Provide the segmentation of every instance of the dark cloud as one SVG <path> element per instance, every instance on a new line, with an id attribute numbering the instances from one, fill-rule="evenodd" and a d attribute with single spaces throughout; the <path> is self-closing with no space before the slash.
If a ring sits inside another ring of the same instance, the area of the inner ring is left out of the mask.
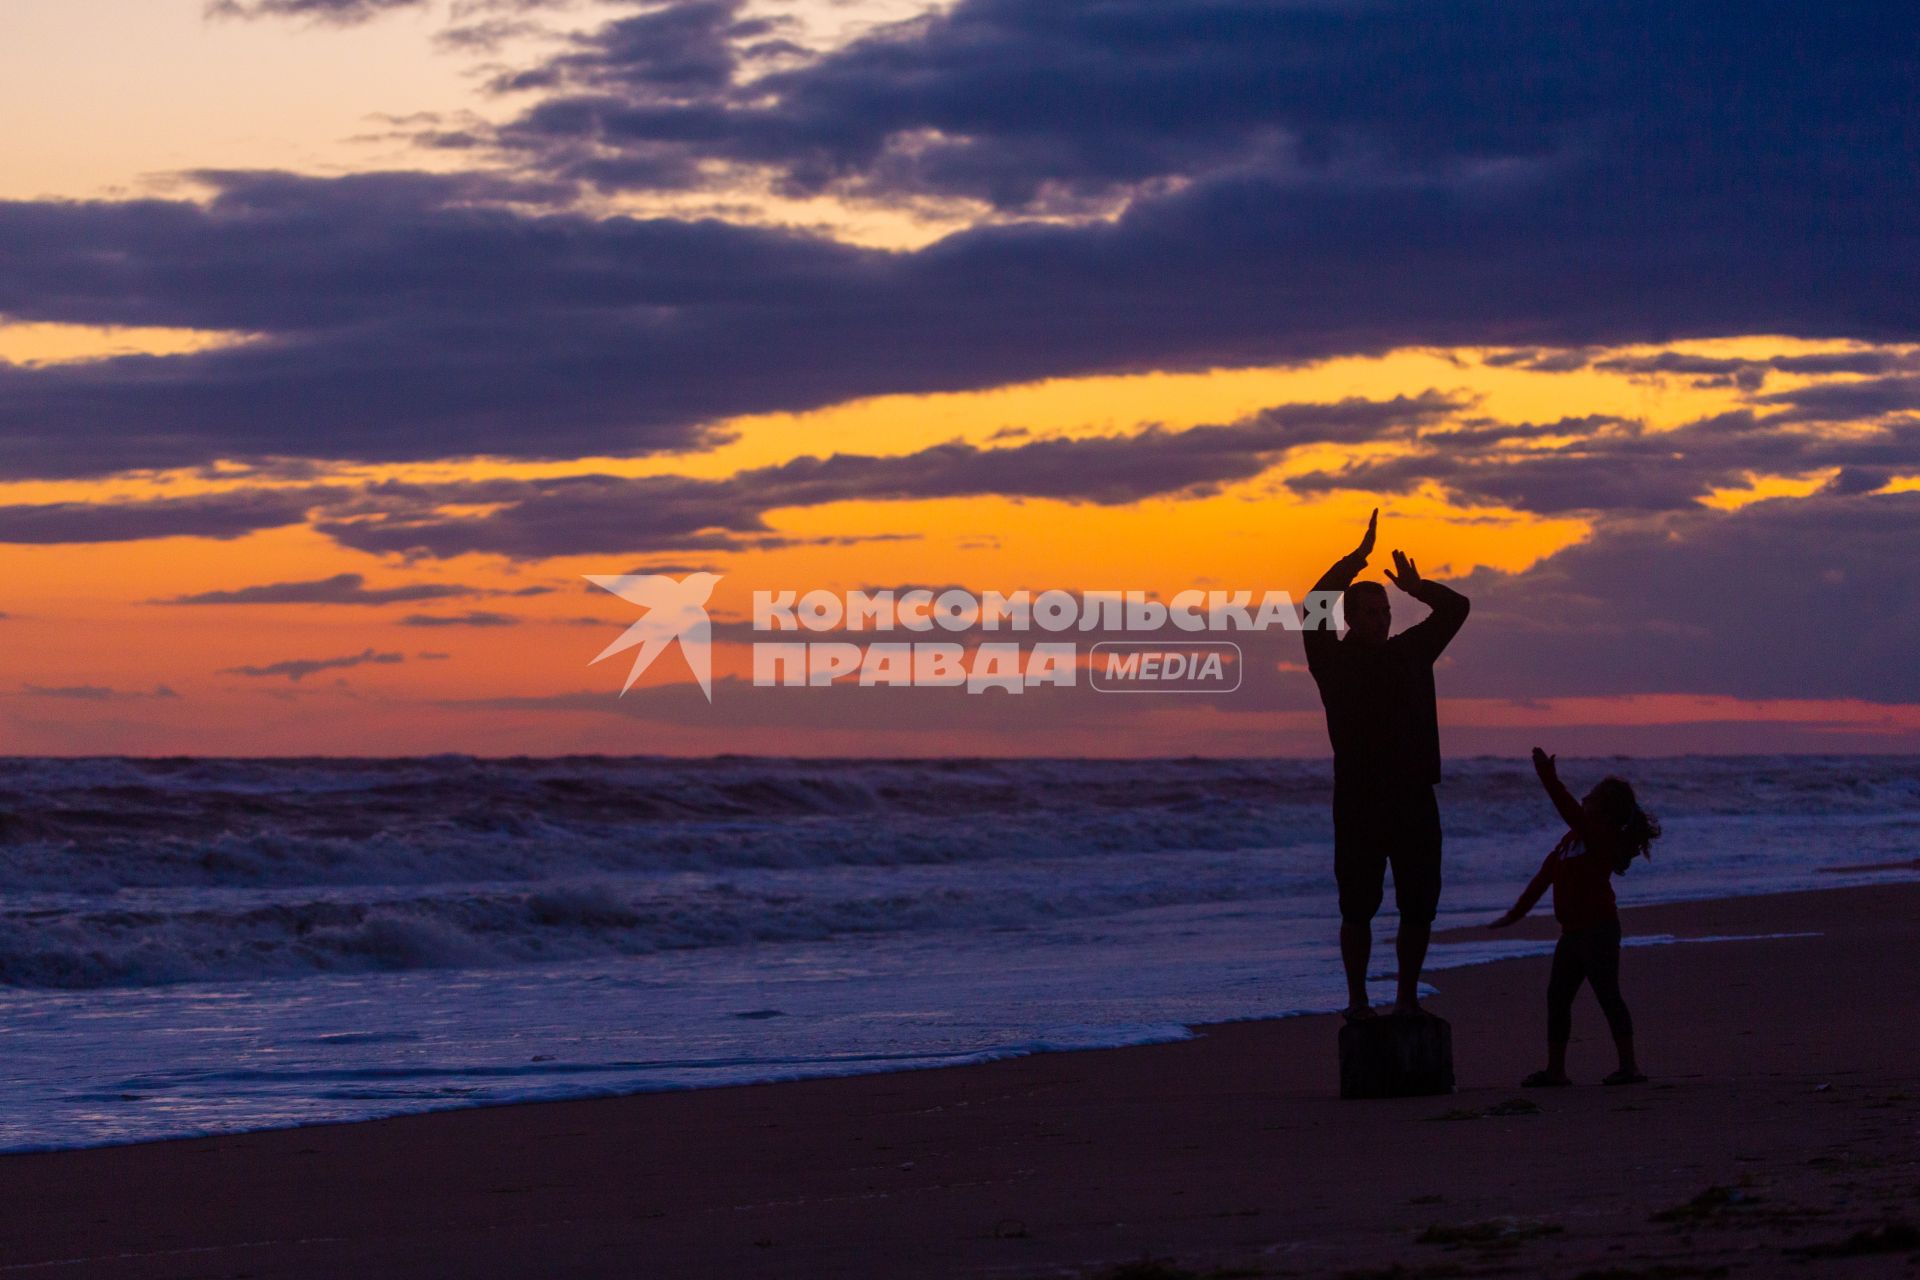
<path id="1" fill-rule="evenodd" d="M 809 361 L 856 337 L 861 275 L 887 257 L 789 233 L 698 223 L 520 216 L 497 201 L 540 194 L 489 178 L 375 174 L 335 180 L 205 174 L 220 192 L 205 208 L 178 202 L 71 204 L 0 203 L 0 250 L 11 257 L 0 287 L 0 311 L 21 318 L 182 326 L 264 334 L 249 344 L 186 356 L 137 357 L 30 368 L 0 364 L 0 468 L 12 475 L 85 475 L 142 466 L 190 465 L 220 458 L 338 457 L 399 460 L 496 453 L 530 458 L 630 453 L 699 444 L 702 419 L 737 395 L 762 408 L 842 398 L 847 369 L 807 373 L 785 359 L 736 358 L 791 332 L 814 298 L 824 305 Z M 727 379 L 687 376 L 696 364 L 735 363 Z M 761 313 L 745 326 L 738 307 Z"/>
<path id="2" fill-rule="evenodd" d="M 651 574 L 679 577 L 695 573 L 721 574 L 724 568 L 720 565 L 670 561 L 631 566 L 622 572 L 627 576 Z M 576 584 L 576 589 L 582 593 L 603 601 L 607 598 L 604 589 L 594 583 L 583 581 Z"/>
<path id="3" fill-rule="evenodd" d="M 449 557 L 476 552 L 498 553 L 525 559 L 574 554 L 723 549 L 743 544 L 745 534 L 773 536 L 752 500 L 731 480 L 702 480 L 673 476 L 634 478 L 585 474 L 541 480 L 420 485 L 388 484 L 374 487 L 367 505 L 378 513 L 351 520 L 319 519 L 314 527 L 347 548 L 374 553 Z M 498 508 L 483 515 L 446 514 L 442 507 L 478 502 Z"/>
<path id="4" fill-rule="evenodd" d="M 1620 356 L 1592 362 L 1600 370 L 1643 375 L 1687 376 L 1697 386 L 1730 385 L 1747 392 L 1758 391 L 1773 371 L 1812 375 L 1855 374 L 1886 375 L 1916 367 L 1914 355 L 1896 351 L 1867 351 L 1759 359 L 1721 358 L 1666 352 L 1643 356 Z M 1754 404 L 1789 404 L 1794 410 L 1784 417 L 1794 420 L 1843 420 L 1920 407 L 1920 377 L 1877 376 L 1854 381 L 1834 381 L 1796 390 L 1754 397 Z"/>
<path id="5" fill-rule="evenodd" d="M 1798 474 L 1837 468 L 1827 491 L 1837 496 L 1872 492 L 1897 475 L 1920 473 L 1920 422 L 1900 419 L 1842 434 L 1806 429 L 1785 413 L 1764 417 L 1743 410 L 1663 432 L 1608 415 L 1514 424 L 1457 416 L 1469 403 L 1431 390 L 1412 397 L 1276 406 L 1229 424 L 1119 436 L 1031 439 L 993 449 L 953 442 L 904 455 L 806 457 L 725 477 L 575 475 L 540 479 L 335 486 L 307 491 L 272 518 L 312 511 L 314 528 L 345 546 L 370 553 L 448 557 L 479 552 L 526 559 L 566 555 L 744 549 L 792 544 L 769 513 L 845 501 L 921 500 L 989 495 L 1104 504 L 1200 495 L 1262 474 L 1284 450 L 1301 445 L 1393 441 L 1411 451 L 1290 478 L 1286 485 L 1304 495 L 1343 489 L 1394 494 L 1435 482 L 1461 500 L 1555 515 L 1584 513 L 1606 521 L 1692 509 L 1711 490 L 1743 488 L 1750 474 Z M 54 519 L 39 508 L 0 508 L 0 535 L 45 541 L 142 536 L 157 528 L 188 532 L 176 505 L 198 500 L 161 499 L 149 503 L 61 504 Z M 504 591 L 433 582 L 369 589 L 359 573 L 319 580 L 266 584 L 181 597 L 168 604 L 379 604 L 464 596 L 545 594 L 555 588 L 539 584 Z M 223 513 L 253 510 L 247 490 L 224 496 Z M 840 543 L 913 535 L 842 535 Z M 1574 441 L 1541 448 L 1542 438 Z M 216 521 L 210 529 L 245 528 Z"/>
<path id="6" fill-rule="evenodd" d="M 150 691 L 116 689 L 112 687 L 87 684 L 59 686 L 50 686 L 28 683 L 21 686 L 19 696 L 89 702 L 132 701 L 158 699 L 162 700 L 179 698 L 177 692 L 167 685 L 157 685 Z"/>
<path id="7" fill-rule="evenodd" d="M 205 13 L 210 18 L 257 19 L 271 17 L 292 17 L 339 25 L 358 24 L 392 10 L 422 7 L 426 0 L 206 0 Z"/>
<path id="8" fill-rule="evenodd" d="M 1734 386 L 1746 391 L 1756 391 L 1772 372 L 1817 376 L 1850 374 L 1883 375 L 1920 367 L 1920 357 L 1906 350 L 1870 349 L 1758 358 L 1707 356 L 1675 351 L 1609 356 L 1600 348 L 1526 349 L 1490 352 L 1482 360 L 1492 367 L 1514 367 L 1537 372 L 1566 372 L 1590 368 L 1642 377 L 1684 377 L 1701 386 Z"/>
<path id="9" fill-rule="evenodd" d="M 1595 350 L 1586 347 L 1561 350 L 1544 350 L 1528 349 L 1488 353 L 1482 362 L 1493 367 L 1512 367 L 1534 372 L 1566 372 L 1587 368 L 1594 358 Z"/>
<path id="10" fill-rule="evenodd" d="M 1508 427 L 1497 423 L 1456 432 L 1423 432 L 1420 452 L 1357 463 L 1339 471 L 1310 473 L 1288 479 L 1288 486 L 1301 494 L 1346 490 L 1402 493 L 1432 481 L 1465 502 L 1505 505 L 1545 515 L 1580 512 L 1624 514 L 1672 511 L 1691 507 L 1714 488 L 1744 488 L 1750 473 L 1792 475 L 1839 467 L 1848 491 L 1879 489 L 1895 474 L 1920 473 L 1920 421 L 1900 420 L 1843 435 L 1799 429 L 1799 418 L 1829 416 L 1804 409 L 1763 417 L 1743 409 L 1669 430 L 1651 431 L 1638 422 L 1601 418 Z M 1895 397 L 1884 390 L 1843 398 L 1852 410 L 1865 412 L 1869 404 L 1891 404 Z M 1527 447 L 1535 436 L 1564 434 L 1581 437 L 1573 443 L 1550 449 Z M 1797 405 L 1824 388 L 1815 387 L 1781 396 Z M 1838 384 L 1842 392 L 1862 384 Z"/>
<path id="11" fill-rule="evenodd" d="M 529 72 L 540 100 L 499 139 L 534 182 L 470 175 L 210 175 L 212 200 L 0 204 L 0 311 L 25 319 L 184 325 L 260 334 L 251 345 L 187 355 L 0 371 L 0 466 L 9 474 L 69 474 L 231 457 L 577 457 L 697 446 L 705 424 L 733 414 L 808 408 L 861 395 L 967 389 L 1051 376 L 1281 362 L 1415 345 L 1567 350 L 1744 332 L 1909 341 L 1920 318 L 1920 171 L 1912 156 L 1912 7 L 1781 3 L 1743 10 L 1638 1 L 1608 8 L 1551 3 L 1171 4 L 1158 0 L 974 0 L 756 79 L 748 50 L 778 40 L 731 5 L 704 0 L 637 13 Z M 911 253 L 861 249 L 786 230 L 703 221 L 540 214 L 585 180 L 651 190 L 681 186 L 756 165 L 793 193 L 849 189 L 878 199 L 977 196 L 1007 213 L 1132 202 L 1111 223 L 986 223 Z"/>
<path id="12" fill-rule="evenodd" d="M 775 19 L 742 17 L 743 0 L 680 0 L 609 22 L 593 37 L 531 70 L 499 77 L 495 86 L 500 92 L 582 85 L 631 95 L 630 100 L 661 103 L 707 102 L 728 91 L 745 61 L 743 47 L 771 36 L 781 25 Z"/>
<path id="13" fill-rule="evenodd" d="M 778 537 L 765 519 L 768 511 L 846 501 L 904 500 L 999 495 L 1115 505 L 1158 496 L 1195 495 L 1260 474 L 1280 451 L 1302 444 L 1352 442 L 1404 434 L 1462 408 L 1465 402 L 1431 391 L 1413 397 L 1275 406 L 1235 423 L 1121 436 L 1039 440 L 993 450 L 956 442 L 904 455 L 807 457 L 713 481 L 678 476 L 628 477 L 589 475 L 540 480 L 436 485 L 387 484 L 370 487 L 359 519 L 320 519 L 315 526 L 342 544 L 362 551 L 450 556 L 483 551 L 528 558 L 603 552 L 697 550 L 761 544 Z M 499 508 L 484 515 L 445 515 L 441 507 L 479 503 Z"/>
<path id="14" fill-rule="evenodd" d="M 245 665 L 221 669 L 220 674 L 233 674 L 256 678 L 283 677 L 293 682 L 299 682 L 307 676 L 326 670 L 349 668 L 368 664 L 381 665 L 397 664 L 405 661 L 404 654 L 389 652 L 377 652 L 371 647 L 357 654 L 338 657 L 314 659 L 289 659 L 262 665 Z"/>
<path id="15" fill-rule="evenodd" d="M 1780 417 L 1787 421 L 1844 422 L 1893 414 L 1920 412 L 1920 376 L 1892 376 L 1888 377 L 1822 383 L 1759 397 L 1757 403 L 1782 406 Z"/>
<path id="16" fill-rule="evenodd" d="M 492 611 L 475 610 L 457 614 L 438 615 L 434 614 L 409 614 L 400 620 L 402 626 L 429 628 L 452 627 L 501 627 L 517 625 L 522 621 L 519 617 Z"/>
<path id="17" fill-rule="evenodd" d="M 541 18 L 545 12 L 574 8 L 577 0 L 454 0 L 449 11 L 450 23 L 435 38 L 436 47 L 458 53 L 493 53 L 509 42 L 529 37 L 552 36 L 555 31 Z"/>
<path id="18" fill-rule="evenodd" d="M 367 588 L 363 574 L 343 573 L 324 579 L 256 585 L 237 589 L 211 591 L 173 597 L 153 603 L 180 605 L 266 605 L 285 604 L 380 605 L 399 602 L 410 602 L 488 594 L 481 589 L 455 584 L 419 583 L 380 588 Z"/>
<path id="19" fill-rule="evenodd" d="M 449 26 L 435 37 L 435 45 L 444 50 L 465 53 L 495 53 L 511 41 L 546 34 L 547 29 L 539 23 L 522 19 L 493 18 Z"/>
<path id="20" fill-rule="evenodd" d="M 1864 375 L 1881 375 L 1920 368 L 1920 354 L 1908 351 L 1869 350 L 1865 350 L 1773 357 L 1768 362 L 1772 368 L 1784 372 L 1807 375 L 1857 374 Z"/>
<path id="21" fill-rule="evenodd" d="M 1742 10 L 1637 1 L 1614 7 L 1478 2 L 1273 5 L 1265 0 L 970 0 L 794 66 L 778 29 L 722 0 L 694 0 L 630 14 L 520 76 L 540 99 L 497 140 L 533 179 L 487 174 L 204 174 L 209 200 L 0 202 L 0 312 L 21 320 L 187 326 L 257 335 L 238 348 L 28 368 L 0 365 L 0 470 L 10 476 L 77 475 L 232 458 L 568 457 L 697 447 L 714 419 L 883 393 L 958 390 L 1051 376 L 1286 361 L 1404 346 L 1493 345 L 1549 353 L 1739 331 L 1910 340 L 1920 317 L 1920 169 L 1913 165 L 1911 5 L 1773 3 Z M 1008 213 L 1133 203 L 1114 222 L 985 224 L 911 253 L 859 249 L 792 231 L 700 221 L 545 214 L 584 181 L 652 190 L 703 182 L 730 165 L 760 167 L 788 191 L 977 197 Z M 399 0 L 261 0 L 239 12 L 354 20 Z M 514 15 L 511 5 L 464 9 L 468 19 Z"/>
<path id="22" fill-rule="evenodd" d="M 764 37 L 732 1 L 692 0 L 610 23 L 582 46 L 505 81 L 553 92 L 507 130 L 503 141 L 552 166 L 615 186 L 697 181 L 701 160 L 764 166 L 798 194 L 833 189 L 971 196 L 1010 210 L 1068 207 L 1163 183 L 1264 166 L 1304 186 L 1478 171 L 1466 199 L 1533 184 L 1540 213 L 1574 225 L 1590 214 L 1643 216 L 1668 203 L 1676 229 L 1704 202 L 1729 212 L 1737 200 L 1827 204 L 1822 227 L 1864 213 L 1832 203 L 1839 191 L 1887 191 L 1867 157 L 1911 142 L 1900 101 L 1908 84 L 1912 11 L 1888 2 L 1835 11 L 1802 1 L 1733 12 L 1638 1 L 1602 9 L 1562 2 L 1515 8 L 1492 0 L 1279 5 L 1257 0 L 1170 5 L 1160 0 L 963 0 L 946 12 L 882 30 L 804 65 L 760 75 L 742 53 Z M 1567 189 L 1608 190 L 1614 200 L 1588 209 Z"/>
<path id="23" fill-rule="evenodd" d="M 1771 368 L 1767 362 L 1729 358 L 1708 357 L 1676 352 L 1663 352 L 1652 355 L 1616 357 L 1595 362 L 1594 367 L 1607 371 L 1644 376 L 1685 376 L 1697 386 L 1732 385 L 1744 391 L 1754 391 L 1763 385 Z"/>
<path id="24" fill-rule="evenodd" d="M 44 544 L 127 541 L 178 536 L 231 539 L 261 530 L 301 523 L 314 506 L 336 491 L 255 489 L 191 497 L 97 503 L 67 502 L 0 506 L 0 543 Z"/>
<path id="25" fill-rule="evenodd" d="M 1680 512 L 1612 526 L 1514 576 L 1483 569 L 1457 584 L 1474 599 L 1474 617 L 1458 642 L 1442 684 L 1451 696 L 1541 697 L 1638 693 L 1719 694 L 1744 698 L 1855 698 L 1892 703 L 1920 701 L 1920 559 L 1913 554 L 1920 521 L 1920 492 L 1861 497 L 1829 496 L 1755 503 L 1730 513 Z M 1754 739 L 1755 754 L 1773 749 L 1765 738 Z"/>

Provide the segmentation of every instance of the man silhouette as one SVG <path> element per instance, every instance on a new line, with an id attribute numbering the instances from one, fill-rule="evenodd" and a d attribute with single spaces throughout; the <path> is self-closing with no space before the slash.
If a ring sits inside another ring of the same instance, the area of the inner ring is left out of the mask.
<path id="1" fill-rule="evenodd" d="M 1304 631 L 1308 667 L 1321 693 L 1334 757 L 1335 870 L 1341 915 L 1340 942 L 1349 998 L 1348 1019 L 1373 1016 L 1365 984 L 1372 943 L 1371 922 L 1382 901 L 1386 866 L 1391 863 L 1399 917 L 1397 1014 L 1418 1012 L 1418 984 L 1440 891 L 1442 837 L 1434 790 L 1441 772 L 1432 666 L 1468 616 L 1469 600 L 1446 586 L 1421 577 L 1413 561 L 1396 549 L 1389 582 L 1430 609 L 1430 617 L 1390 638 L 1391 606 L 1386 589 L 1377 582 L 1353 582 L 1374 549 L 1378 513 L 1376 507 L 1359 547 L 1336 563 L 1315 583 L 1314 592 L 1343 593 L 1347 636 L 1337 639 L 1330 623 Z"/>

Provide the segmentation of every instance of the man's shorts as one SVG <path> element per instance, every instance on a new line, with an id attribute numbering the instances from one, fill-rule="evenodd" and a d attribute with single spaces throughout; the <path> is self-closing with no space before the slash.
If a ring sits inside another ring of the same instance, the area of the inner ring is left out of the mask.
<path id="1" fill-rule="evenodd" d="M 1336 782 L 1334 799 L 1335 867 L 1342 921 L 1370 922 L 1382 902 L 1386 866 L 1392 865 L 1396 904 L 1403 922 L 1429 923 L 1436 913 L 1441 884 L 1442 833 L 1433 787 L 1426 783 L 1367 786 Z"/>

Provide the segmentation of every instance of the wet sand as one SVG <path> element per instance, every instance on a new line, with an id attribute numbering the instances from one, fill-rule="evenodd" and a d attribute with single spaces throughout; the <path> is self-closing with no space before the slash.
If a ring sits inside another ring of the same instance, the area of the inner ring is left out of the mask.
<path id="1" fill-rule="evenodd" d="M 1187 1043 L 1038 1056 L 974 1067 L 473 1111 L 132 1147 L 0 1157 L 0 1277 L 811 1277 L 1202 1275 L 1527 1275 L 1633 1277 L 1800 1274 L 1915 1275 L 1920 1249 L 1920 884 L 1644 908 L 1626 913 L 1628 935 L 1818 934 L 1628 950 L 1622 972 L 1651 1085 L 1600 1088 L 1612 1051 L 1590 994 L 1577 1004 L 1571 1090 L 1521 1091 L 1514 1084 L 1542 1059 L 1544 956 L 1436 974 L 1432 1009 L 1453 1021 L 1459 1090 L 1450 1097 L 1345 1103 L 1336 1099 L 1335 1020 L 1317 1017 L 1211 1026 Z M 1550 938 L 1551 921 L 1534 919 L 1515 934 Z"/>

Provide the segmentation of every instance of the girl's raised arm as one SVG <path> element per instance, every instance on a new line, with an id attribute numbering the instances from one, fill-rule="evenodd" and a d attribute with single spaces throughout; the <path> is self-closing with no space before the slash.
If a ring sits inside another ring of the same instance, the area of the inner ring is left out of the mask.
<path id="1" fill-rule="evenodd" d="M 1538 746 L 1532 750 L 1532 758 L 1538 777 L 1562 818 L 1574 832 L 1585 839 L 1587 822 L 1585 812 L 1569 790 L 1558 778 L 1555 757 L 1548 755 Z"/>

